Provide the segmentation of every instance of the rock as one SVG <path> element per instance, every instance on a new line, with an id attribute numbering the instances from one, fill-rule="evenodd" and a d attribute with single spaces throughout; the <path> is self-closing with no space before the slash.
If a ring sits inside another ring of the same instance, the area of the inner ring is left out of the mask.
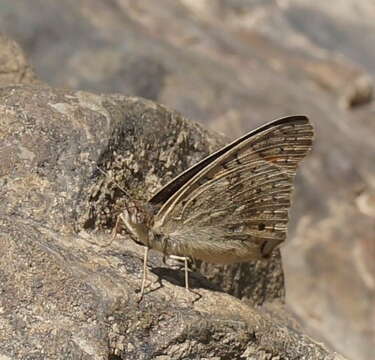
<path id="1" fill-rule="evenodd" d="M 370 101 L 375 73 L 375 47 L 368 45 L 375 43 L 374 7 L 370 1 L 342 1 L 335 3 L 319 0 L 237 1 L 165 1 L 162 8 L 157 2 L 136 1 L 107 2 L 92 0 L 89 7 L 84 1 L 53 1 L 3 0 L 0 15 L 1 29 L 19 41 L 29 56 L 40 77 L 50 84 L 98 92 L 117 92 L 147 97 L 180 111 L 184 116 L 201 122 L 232 137 L 238 136 L 266 121 L 288 114 L 306 113 L 315 125 L 316 139 L 313 152 L 303 164 L 298 176 L 288 240 L 282 250 L 286 282 L 286 303 L 301 321 L 306 331 L 353 359 L 372 360 L 374 346 L 375 251 L 373 247 L 374 231 L 373 220 L 368 214 L 372 203 L 359 195 L 359 190 L 372 195 L 375 189 L 374 108 Z M 233 282 L 221 283 L 228 291 L 253 303 L 263 302 L 272 293 L 278 300 L 283 297 L 280 279 L 269 282 L 264 276 L 249 283 L 250 295 L 245 295 Z"/>
<path id="2" fill-rule="evenodd" d="M 121 194 L 114 180 L 136 195 L 146 196 L 161 184 L 221 144 L 223 139 L 160 105 L 143 99 L 118 95 L 99 96 L 86 92 L 54 89 L 49 87 L 19 85 L 0 88 L 2 129 L 4 129 L 1 148 L 11 149 L 1 153 L 1 239 L 0 243 L 1 265 L 1 355 L 14 359 L 46 359 L 60 358 L 62 354 L 73 359 L 111 358 L 132 359 L 240 358 L 339 359 L 337 355 L 286 323 L 288 317 L 283 307 L 254 308 L 223 292 L 210 289 L 206 280 L 197 274 L 191 275 L 194 293 L 187 293 L 183 286 L 183 273 L 164 268 L 160 255 L 152 254 L 150 261 L 152 286 L 141 303 L 137 303 L 142 263 L 142 248 L 120 236 L 110 247 L 103 247 L 110 235 L 105 230 L 113 227 L 115 216 L 121 205 Z M 109 172 L 107 177 L 96 167 Z"/>
<path id="3" fill-rule="evenodd" d="M 0 77 L 0 86 L 11 84 L 20 83 L 37 83 L 37 78 L 34 72 L 31 68 L 27 60 L 23 51 L 20 47 L 15 41 L 10 39 L 4 35 L 0 35 L 0 66 L 1 70 Z"/>

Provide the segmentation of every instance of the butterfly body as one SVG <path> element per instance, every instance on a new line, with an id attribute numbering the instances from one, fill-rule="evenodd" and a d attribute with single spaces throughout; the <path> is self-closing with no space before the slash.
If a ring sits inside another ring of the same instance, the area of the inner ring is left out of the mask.
<path id="1" fill-rule="evenodd" d="M 312 147 L 313 129 L 308 119 L 304 116 L 292 116 L 271 122 L 245 135 L 207 157 L 178 176 L 162 188 L 145 205 L 129 199 L 125 211 L 120 216 L 125 229 L 134 240 L 149 248 L 157 250 L 165 254 L 198 259 L 212 263 L 226 264 L 259 259 L 269 257 L 273 250 L 286 239 L 289 208 L 295 174 L 299 163 Z"/>
<path id="2" fill-rule="evenodd" d="M 220 241 L 220 239 L 225 239 L 226 234 L 224 229 L 216 227 L 211 228 L 207 227 L 201 228 L 191 228 L 189 232 L 180 230 L 170 234 L 163 234 L 153 233 L 150 248 L 161 252 L 167 255 L 173 255 L 197 259 L 211 263 L 222 264 L 226 264 L 259 259 L 262 257 L 259 246 L 250 241 Z"/>

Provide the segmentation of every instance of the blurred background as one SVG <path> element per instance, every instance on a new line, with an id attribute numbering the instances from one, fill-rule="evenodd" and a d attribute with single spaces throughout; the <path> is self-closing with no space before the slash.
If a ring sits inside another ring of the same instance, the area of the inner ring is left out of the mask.
<path id="1" fill-rule="evenodd" d="M 298 175 L 288 243 L 282 249 L 286 279 L 287 305 L 310 334 L 351 359 L 373 360 L 375 345 L 375 107 L 372 98 L 375 67 L 375 0 L 174 0 L 150 1 L 144 0 L 0 0 L 0 31 L 18 41 L 26 52 L 40 78 L 53 86 L 108 93 L 116 92 L 145 97 L 178 110 L 186 117 L 204 124 L 233 138 L 265 122 L 290 114 L 304 114 L 310 117 L 316 128 L 316 139 L 313 153 L 304 162 Z"/>

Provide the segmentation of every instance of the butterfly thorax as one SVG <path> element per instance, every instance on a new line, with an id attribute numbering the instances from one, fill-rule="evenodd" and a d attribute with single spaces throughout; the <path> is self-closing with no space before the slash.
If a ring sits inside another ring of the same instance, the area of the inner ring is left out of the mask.
<path id="1" fill-rule="evenodd" d="M 123 222 L 125 230 L 132 239 L 134 241 L 139 244 L 150 247 L 150 230 L 153 225 L 153 209 L 146 203 L 134 200 L 128 200 L 126 204 L 125 208 L 120 216 Z"/>
<path id="2" fill-rule="evenodd" d="M 124 209 L 120 216 L 124 230 L 130 237 L 136 243 L 161 252 L 167 255 L 183 255 L 183 250 L 180 249 L 179 242 L 174 241 L 166 234 L 159 231 L 154 226 L 154 216 L 155 210 L 153 206 L 148 203 L 128 199 Z"/>

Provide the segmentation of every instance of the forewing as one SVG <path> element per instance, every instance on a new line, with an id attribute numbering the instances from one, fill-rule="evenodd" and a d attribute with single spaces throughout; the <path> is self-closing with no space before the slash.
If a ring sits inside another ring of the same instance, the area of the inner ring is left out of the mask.
<path id="1" fill-rule="evenodd" d="M 177 190 L 164 204 L 155 218 L 155 225 L 167 232 L 190 232 L 194 229 L 214 229 L 221 237 L 217 242 L 234 241 L 246 243 L 258 244 L 263 256 L 267 256 L 275 246 L 285 240 L 287 230 L 288 214 L 294 178 L 298 164 L 312 147 L 313 129 L 306 117 L 296 116 L 275 121 L 253 131 L 211 156 L 211 160 Z M 199 163 L 185 173 L 192 172 Z"/>

